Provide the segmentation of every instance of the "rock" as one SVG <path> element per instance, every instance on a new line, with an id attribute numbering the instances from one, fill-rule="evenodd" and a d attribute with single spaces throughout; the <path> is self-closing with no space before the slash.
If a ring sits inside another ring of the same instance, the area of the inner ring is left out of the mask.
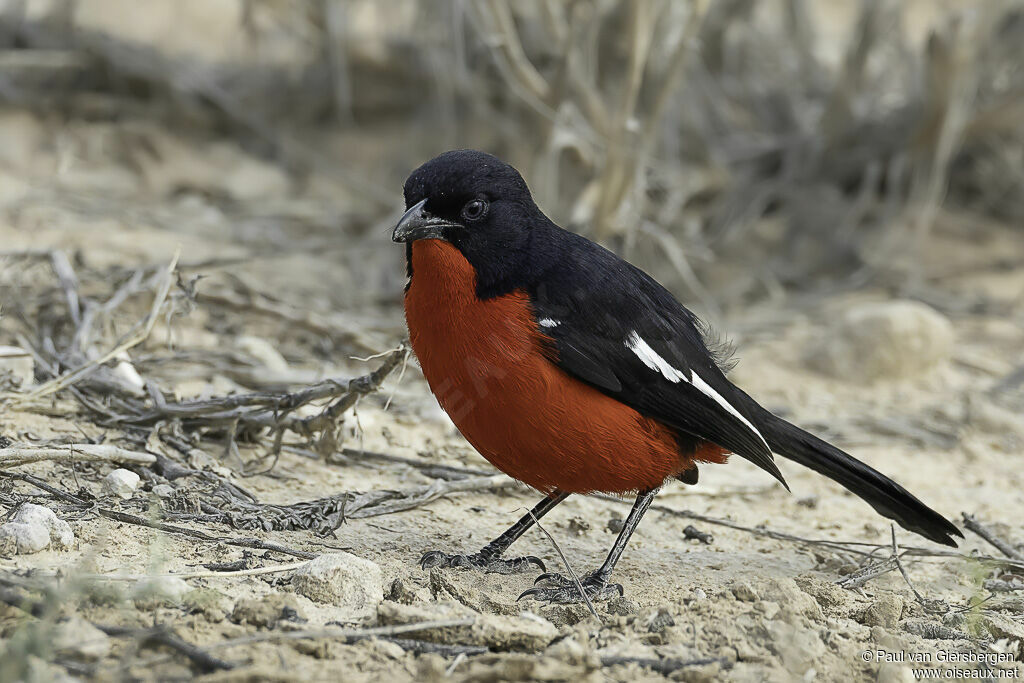
<path id="1" fill-rule="evenodd" d="M 59 518 L 48 507 L 27 503 L 19 508 L 12 518 L 12 521 L 0 527 L 0 553 L 9 552 L 12 548 L 19 554 L 31 554 L 49 547 L 59 550 L 71 549 L 75 542 L 75 536 L 69 524 Z"/>
<path id="2" fill-rule="evenodd" d="M 861 618 L 861 623 L 870 626 L 880 626 L 891 629 L 897 625 L 901 616 L 904 604 L 902 598 L 894 594 L 885 594 L 873 601 L 863 612 Z"/>
<path id="3" fill-rule="evenodd" d="M 804 617 L 816 621 L 822 620 L 824 616 L 818 604 L 813 597 L 801 590 L 793 579 L 776 579 L 769 580 L 766 587 L 762 590 L 763 599 L 769 601 L 777 603 L 780 607 L 780 618 L 792 623 L 797 617 Z"/>
<path id="4" fill-rule="evenodd" d="M 752 587 L 746 583 L 740 583 L 732 588 L 732 592 L 736 599 L 745 602 L 755 602 L 759 597 Z"/>
<path id="5" fill-rule="evenodd" d="M 58 550 L 69 550 L 75 545 L 75 537 L 71 526 L 65 521 L 60 519 L 47 507 L 31 504 L 25 504 L 18 511 L 14 517 L 14 521 L 32 524 L 39 524 L 45 526 L 49 533 L 51 547 Z"/>
<path id="6" fill-rule="evenodd" d="M 773 639 L 770 645 L 774 652 L 780 656 L 785 667 L 792 675 L 801 676 L 824 654 L 826 649 L 825 645 L 814 629 L 798 627 L 781 621 L 773 621 L 768 624 L 768 630 Z"/>
<path id="7" fill-rule="evenodd" d="M 336 552 L 322 555 L 304 565 L 293 574 L 291 583 L 296 592 L 316 602 L 327 604 L 340 608 L 337 618 L 341 620 L 354 620 L 373 615 L 376 607 L 383 599 L 383 576 L 380 566 L 373 562 L 345 552 Z"/>
<path id="8" fill-rule="evenodd" d="M 400 578 L 395 578 L 392 582 L 387 594 L 386 599 L 405 604 L 412 604 L 417 601 L 416 591 L 409 586 Z"/>
<path id="9" fill-rule="evenodd" d="M 858 304 L 845 310 L 824 337 L 816 339 L 807 360 L 813 367 L 830 375 L 846 379 L 867 382 L 885 378 L 906 378 L 923 373 L 948 359 L 953 345 L 954 331 L 949 320 L 933 309 L 921 303 L 912 301 L 891 301 Z"/>
<path id="10" fill-rule="evenodd" d="M 569 519 L 567 526 L 569 532 L 576 536 L 582 536 L 589 532 L 591 528 L 590 524 L 583 516 L 576 515 Z"/>
<path id="11" fill-rule="evenodd" d="M 916 680 L 913 675 L 909 666 L 888 662 L 884 662 L 880 665 L 875 683 L 912 683 Z"/>
<path id="12" fill-rule="evenodd" d="M 770 620 L 774 619 L 780 612 L 781 608 L 779 604 L 773 601 L 767 601 L 759 600 L 754 605 L 755 609 L 763 615 L 765 619 Z"/>
<path id="13" fill-rule="evenodd" d="M 131 594 L 131 598 L 138 608 L 149 608 L 168 605 L 178 605 L 182 603 L 184 596 L 190 592 L 190 587 L 183 579 L 169 576 L 156 576 L 137 583 Z"/>
<path id="14" fill-rule="evenodd" d="M 377 613 L 381 625 L 405 624 L 435 620 L 464 619 L 473 622 L 464 626 L 445 627 L 416 632 L 415 638 L 440 643 L 479 645 L 502 651 L 510 650 L 538 652 L 546 648 L 558 635 L 558 629 L 548 621 L 530 612 L 525 612 L 515 617 L 478 613 L 456 602 L 419 603 L 412 605 L 404 605 L 390 601 L 380 603 Z"/>
<path id="15" fill-rule="evenodd" d="M 274 629 L 281 621 L 291 621 L 300 622 L 305 620 L 300 611 L 294 596 L 288 594 L 275 593 L 259 598 L 242 598 L 235 605 L 230 616 L 231 621 L 241 624 L 247 624 L 260 628 Z"/>
<path id="16" fill-rule="evenodd" d="M 505 592 L 500 591 L 493 595 L 486 590 L 482 590 L 483 586 L 478 578 L 474 578 L 472 573 L 462 572 L 451 572 L 445 569 L 431 568 L 429 576 L 429 590 L 434 600 L 446 600 L 453 599 L 477 612 L 490 612 L 512 616 L 522 611 L 522 605 L 516 602 Z"/>
<path id="17" fill-rule="evenodd" d="M 846 616 L 856 602 L 852 593 L 842 588 L 832 581 L 827 581 L 811 576 L 798 577 L 795 581 L 800 589 L 814 598 L 825 613 L 834 616 Z"/>
<path id="18" fill-rule="evenodd" d="M 640 609 L 639 603 L 625 596 L 616 596 L 606 602 L 606 609 L 609 614 L 621 616 L 627 616 L 637 614 Z"/>
<path id="19" fill-rule="evenodd" d="M 170 498 L 175 494 L 175 488 L 167 484 L 158 484 L 152 488 L 152 493 L 159 498 L 165 499 Z"/>
<path id="20" fill-rule="evenodd" d="M 140 482 L 140 476 L 129 470 L 120 468 L 112 471 L 104 478 L 102 488 L 104 493 L 115 496 L 126 500 L 131 498 L 139 486 Z"/>
<path id="21" fill-rule="evenodd" d="M 78 616 L 73 616 L 68 620 L 58 623 L 53 634 L 53 648 L 57 654 L 81 660 L 94 661 L 105 657 L 111 649 L 110 637 L 86 620 Z"/>
<path id="22" fill-rule="evenodd" d="M 146 396 L 145 382 L 132 363 L 130 355 L 125 350 L 115 356 L 117 362 L 112 371 L 112 377 L 120 384 L 122 388 L 138 397 L 142 397 Z"/>
<path id="23" fill-rule="evenodd" d="M 1012 641 L 1020 641 L 1024 647 L 1024 626 L 1014 620 L 1000 614 L 988 614 L 983 617 L 983 622 L 985 626 L 994 638 L 999 639 L 1006 639 Z"/>
<path id="24" fill-rule="evenodd" d="M 32 384 L 34 380 L 34 361 L 32 355 L 27 351 L 19 347 L 9 346 L 0 346 L 0 386 L 7 384 L 16 388 L 26 387 Z"/>
<path id="25" fill-rule="evenodd" d="M 226 618 L 231 610 L 230 600 L 226 595 L 216 590 L 208 588 L 200 588 L 188 592 L 183 598 L 183 604 L 190 612 L 202 614 L 212 623 L 220 623 Z"/>
<path id="26" fill-rule="evenodd" d="M 31 554 L 39 552 L 47 548 L 50 543 L 50 535 L 46 528 L 41 526 L 14 522 L 10 522 L 0 526 L 0 555 Z"/>
<path id="27" fill-rule="evenodd" d="M 675 625 L 675 621 L 668 609 L 662 607 L 649 615 L 646 621 L 647 630 L 652 633 L 659 633 L 663 631 L 668 627 Z"/>

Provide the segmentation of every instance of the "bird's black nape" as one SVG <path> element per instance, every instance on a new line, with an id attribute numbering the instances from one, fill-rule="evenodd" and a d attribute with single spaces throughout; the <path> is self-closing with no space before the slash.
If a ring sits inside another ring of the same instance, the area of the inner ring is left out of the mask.
<path id="1" fill-rule="evenodd" d="M 524 180 L 516 169 L 490 154 L 472 150 L 455 150 L 440 154 L 412 172 L 405 183 L 404 192 L 407 211 L 420 204 L 428 222 L 448 224 L 433 237 L 448 241 L 460 251 L 474 268 L 477 275 L 477 293 L 482 299 L 497 296 L 527 285 L 532 273 L 543 264 L 545 250 L 531 249 L 536 233 L 556 228 L 536 205 Z"/>

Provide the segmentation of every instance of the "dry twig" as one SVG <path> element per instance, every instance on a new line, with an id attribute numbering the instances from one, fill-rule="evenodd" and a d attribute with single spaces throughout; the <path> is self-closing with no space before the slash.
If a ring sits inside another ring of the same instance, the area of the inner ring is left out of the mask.
<path id="1" fill-rule="evenodd" d="M 148 453 L 133 451 L 109 444 L 69 444 L 58 448 L 54 447 L 41 448 L 33 447 L 10 447 L 0 449 L 0 469 L 47 460 L 71 462 L 110 462 L 143 465 L 152 465 L 157 461 L 156 456 Z"/>

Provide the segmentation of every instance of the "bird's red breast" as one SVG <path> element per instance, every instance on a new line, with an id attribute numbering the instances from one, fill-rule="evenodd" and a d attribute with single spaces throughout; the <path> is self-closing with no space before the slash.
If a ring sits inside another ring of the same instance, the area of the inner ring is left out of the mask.
<path id="1" fill-rule="evenodd" d="M 465 438 L 498 469 L 544 492 L 556 488 L 569 492 L 628 492 L 656 487 L 669 477 L 690 468 L 695 461 L 725 462 L 724 449 L 706 442 L 692 452 L 683 453 L 676 435 L 667 427 L 566 374 L 545 356 L 544 336 L 538 326 L 527 293 L 518 291 L 485 300 L 477 298 L 475 270 L 456 248 L 443 240 L 419 240 L 412 244 L 412 280 L 404 298 L 411 343 L 432 391 Z"/>

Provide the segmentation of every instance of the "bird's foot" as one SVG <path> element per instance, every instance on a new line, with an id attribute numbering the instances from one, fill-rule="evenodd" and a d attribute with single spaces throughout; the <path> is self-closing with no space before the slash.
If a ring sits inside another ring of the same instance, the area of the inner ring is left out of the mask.
<path id="1" fill-rule="evenodd" d="M 454 567 L 478 569 L 487 572 L 508 575 L 527 571 L 534 565 L 543 572 L 546 568 L 544 564 L 539 558 L 532 556 L 527 556 L 508 559 L 487 556 L 479 552 L 467 555 L 461 554 L 450 554 L 435 550 L 426 552 L 420 559 L 420 568 L 427 569 L 437 567 Z"/>
<path id="2" fill-rule="evenodd" d="M 573 603 L 584 602 L 580 587 L 590 601 L 600 601 L 623 595 L 624 591 L 621 584 L 607 582 L 607 578 L 602 577 L 596 573 L 580 578 L 579 585 L 574 581 L 558 573 L 544 573 L 537 578 L 534 584 L 543 582 L 550 585 L 536 587 L 526 591 L 519 596 L 519 600 L 529 596 L 538 601 L 557 603 Z"/>

